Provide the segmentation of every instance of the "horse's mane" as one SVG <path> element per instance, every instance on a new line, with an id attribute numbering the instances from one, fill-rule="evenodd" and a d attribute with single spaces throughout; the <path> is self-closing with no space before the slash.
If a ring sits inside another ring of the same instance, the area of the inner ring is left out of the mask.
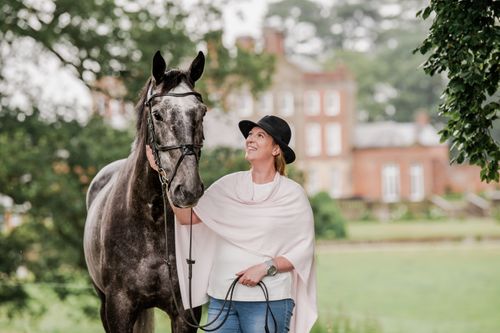
<path id="1" fill-rule="evenodd" d="M 146 101 L 148 90 L 153 80 L 151 76 L 146 82 L 139 95 L 139 100 L 135 107 L 137 117 L 136 128 L 136 138 L 134 142 L 134 148 L 139 144 L 145 144 L 147 137 L 147 119 L 144 104 Z M 187 72 L 177 69 L 169 69 L 164 75 L 159 85 L 163 85 L 162 90 L 166 92 L 174 88 L 183 82 L 185 82 L 192 90 L 194 86 L 190 79 Z"/>

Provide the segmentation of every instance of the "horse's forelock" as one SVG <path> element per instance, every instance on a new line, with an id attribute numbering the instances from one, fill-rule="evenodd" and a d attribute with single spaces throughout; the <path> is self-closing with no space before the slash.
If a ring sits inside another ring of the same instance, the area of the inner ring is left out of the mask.
<path id="1" fill-rule="evenodd" d="M 136 138 L 133 145 L 133 149 L 139 145 L 145 145 L 147 138 L 147 115 L 145 105 L 149 88 L 153 81 L 152 77 L 150 77 L 141 90 L 139 96 L 139 100 L 135 107 L 137 117 L 136 126 Z M 163 93 L 166 93 L 184 82 L 192 89 L 194 89 L 193 83 L 191 81 L 187 72 L 179 69 L 170 69 L 165 74 L 159 84 Z"/>

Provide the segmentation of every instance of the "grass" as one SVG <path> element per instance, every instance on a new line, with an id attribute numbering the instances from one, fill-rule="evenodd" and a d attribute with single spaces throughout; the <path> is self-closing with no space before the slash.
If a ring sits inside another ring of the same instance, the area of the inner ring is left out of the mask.
<path id="1" fill-rule="evenodd" d="M 320 319 L 315 333 L 494 333 L 500 332 L 500 282 L 500 245 L 496 243 L 461 242 L 442 245 L 420 244 L 389 246 L 321 242 L 318 247 L 318 299 Z M 5 333 L 84 333 L 103 332 L 98 316 L 98 298 L 91 296 L 70 296 L 63 302 L 59 301 L 49 288 L 34 284 L 30 289 L 35 298 L 32 304 L 35 314 L 45 307 L 48 312 L 37 317 L 27 313 L 10 320 L 4 315 L 0 304 L 0 332 Z M 350 239 L 361 242 L 423 239 L 447 239 L 451 236 L 464 238 L 489 237 L 496 235 L 500 226 L 490 221 L 481 221 L 467 222 L 456 221 L 440 222 L 413 222 L 378 224 L 363 222 L 349 224 Z M 156 316 L 156 332 L 170 332 L 167 316 L 158 310 Z M 91 319 L 83 314 L 81 305 L 88 305 L 95 316 Z"/>
<path id="2" fill-rule="evenodd" d="M 379 251 L 358 251 L 354 249 L 337 253 L 331 249 L 318 254 L 318 279 L 320 318 L 323 323 L 328 325 L 329 319 L 340 313 L 359 321 L 365 321 L 369 318 L 375 318 L 381 326 L 381 333 L 495 333 L 500 332 L 500 317 L 498 313 L 500 306 L 500 246 L 458 245 L 460 246 L 428 249 L 424 246 L 419 249 L 404 250 L 404 248 Z"/>

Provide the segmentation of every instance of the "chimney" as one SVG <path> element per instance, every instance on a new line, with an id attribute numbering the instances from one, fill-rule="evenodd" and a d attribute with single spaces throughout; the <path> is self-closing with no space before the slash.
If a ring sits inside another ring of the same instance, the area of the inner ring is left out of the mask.
<path id="1" fill-rule="evenodd" d="M 249 52 L 254 52 L 255 50 L 255 41 L 253 37 L 249 36 L 241 36 L 236 39 L 236 45 L 240 48 Z"/>
<path id="2" fill-rule="evenodd" d="M 264 30 L 264 50 L 265 52 L 279 56 L 284 56 L 285 52 L 284 45 L 284 33 L 273 28 L 267 27 Z"/>

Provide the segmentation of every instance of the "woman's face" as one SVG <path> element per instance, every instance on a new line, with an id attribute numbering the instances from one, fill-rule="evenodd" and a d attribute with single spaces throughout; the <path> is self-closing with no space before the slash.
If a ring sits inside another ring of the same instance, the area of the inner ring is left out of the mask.
<path id="1" fill-rule="evenodd" d="M 246 139 L 246 143 L 245 147 L 246 153 L 245 158 L 251 163 L 258 161 L 274 160 L 274 156 L 279 155 L 279 145 L 275 144 L 273 138 L 262 129 L 259 127 L 254 127 L 249 133 Z"/>

